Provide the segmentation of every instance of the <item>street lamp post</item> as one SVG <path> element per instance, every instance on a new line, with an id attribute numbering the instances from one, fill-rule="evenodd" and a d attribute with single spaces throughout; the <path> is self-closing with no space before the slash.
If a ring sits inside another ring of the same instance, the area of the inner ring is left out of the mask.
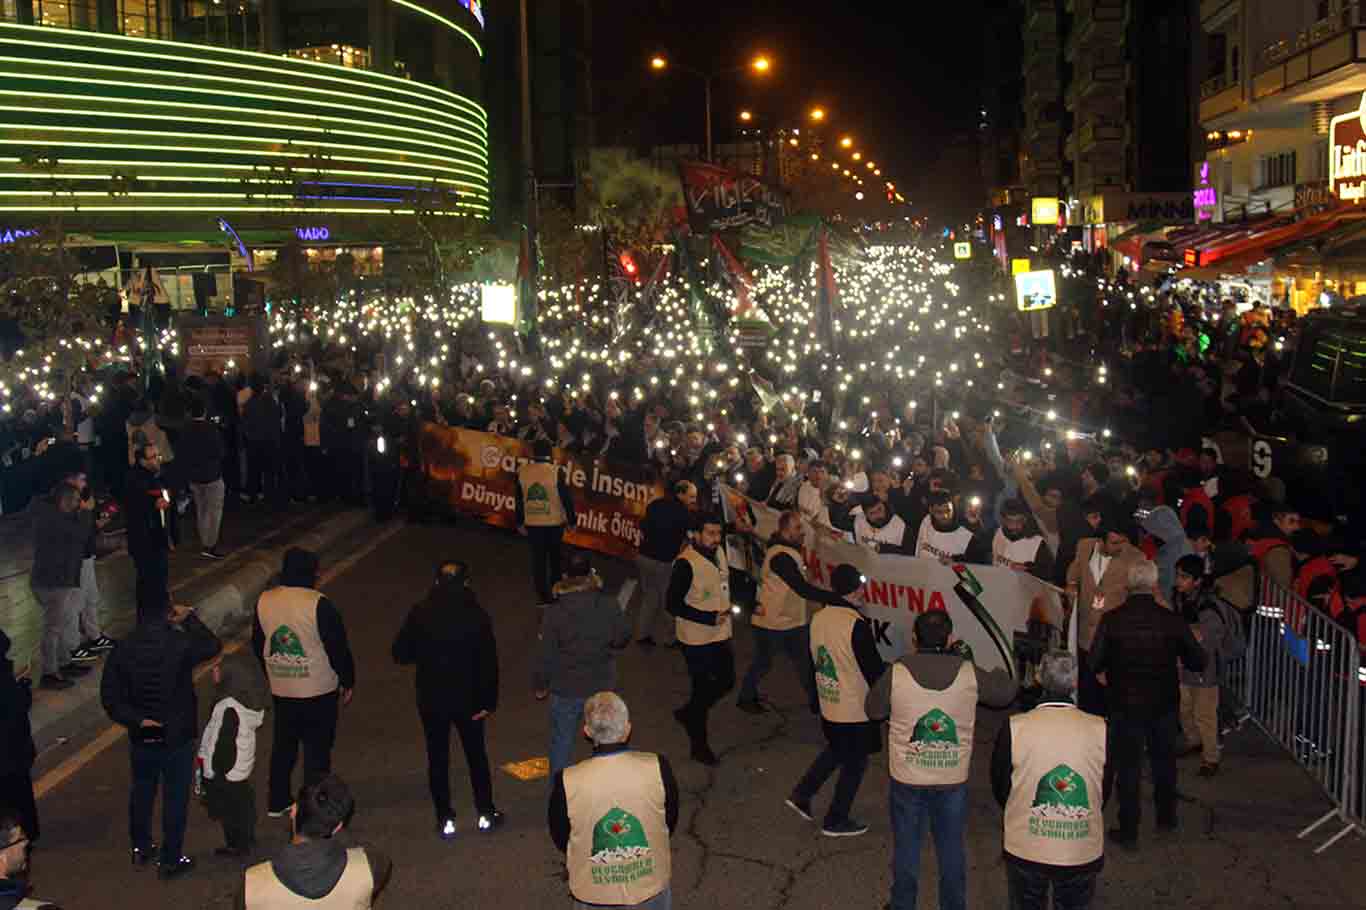
<path id="1" fill-rule="evenodd" d="M 662 71 L 672 66 L 690 73 L 702 79 L 704 87 L 705 149 L 705 160 L 712 162 L 714 158 L 712 115 L 712 97 L 711 90 L 713 78 L 719 75 L 724 75 L 751 70 L 760 74 L 767 74 L 773 65 L 768 57 L 762 55 L 755 57 L 748 65 L 720 71 L 716 73 L 710 73 L 682 64 L 674 63 L 662 55 L 656 54 L 650 61 L 651 68 L 657 71 Z"/>

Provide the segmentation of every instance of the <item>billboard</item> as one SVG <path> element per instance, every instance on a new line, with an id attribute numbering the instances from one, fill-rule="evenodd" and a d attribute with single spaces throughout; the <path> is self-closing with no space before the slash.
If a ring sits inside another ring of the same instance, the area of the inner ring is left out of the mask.
<path id="1" fill-rule="evenodd" d="M 679 168 L 683 194 L 692 230 L 701 233 L 729 230 L 752 224 L 770 227 L 780 222 L 785 214 L 785 203 L 781 195 L 754 177 L 726 168 L 703 162 L 680 162 Z"/>
<path id="2" fill-rule="evenodd" d="M 1050 225 L 1057 225 L 1059 220 L 1059 200 L 1054 197 L 1036 197 L 1031 200 L 1031 222 L 1035 225 L 1045 226 Z"/>
<path id="3" fill-rule="evenodd" d="M 1330 153 L 1329 190 L 1343 202 L 1358 202 L 1366 197 L 1366 92 L 1363 92 L 1360 106 L 1357 110 L 1332 118 L 1330 125 Z"/>
<path id="4" fill-rule="evenodd" d="M 1056 289 L 1054 270 L 1040 270 L 1017 273 L 1014 277 L 1017 299 L 1017 309 L 1022 312 L 1047 309 L 1056 305 Z"/>

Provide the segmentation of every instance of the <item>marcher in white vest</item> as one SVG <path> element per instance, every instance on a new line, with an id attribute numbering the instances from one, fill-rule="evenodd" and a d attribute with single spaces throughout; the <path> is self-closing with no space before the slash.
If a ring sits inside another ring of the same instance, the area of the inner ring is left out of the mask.
<path id="1" fill-rule="evenodd" d="M 661 755 L 632 750 L 628 744 L 632 728 L 626 703 L 614 692 L 598 692 L 584 704 L 583 732 L 593 743 L 593 757 L 554 774 L 548 813 L 549 832 L 556 847 L 566 855 L 568 883 L 574 907 L 586 910 L 637 908 L 669 910 L 671 903 L 671 837 L 679 818 L 679 790 L 668 760 Z"/>
<path id="2" fill-rule="evenodd" d="M 879 500 L 855 508 L 853 527 L 854 538 L 857 543 L 881 553 L 895 555 L 912 555 L 906 545 L 907 527 L 903 519 L 893 514 L 888 504 Z"/>
<path id="3" fill-rule="evenodd" d="M 843 604 L 828 606 L 816 614 L 811 623 L 811 652 L 822 717 L 822 727 L 828 744 L 793 790 L 786 804 L 808 821 L 815 821 L 810 801 L 837 769 L 841 772 L 824 819 L 821 833 L 832 838 L 865 834 L 869 827 L 849 816 L 852 804 L 867 768 L 869 757 L 881 749 L 880 725 L 869 720 L 864 704 L 869 690 L 886 668 L 877 650 L 870 623 L 847 598 L 862 586 L 864 578 L 852 565 L 837 566 L 831 577 L 833 591 L 845 598 Z"/>
<path id="4" fill-rule="evenodd" d="M 1045 910 L 1051 905 L 1069 910 L 1088 910 L 1104 860 L 1104 805 L 1108 801 L 1107 742 L 1105 719 L 1083 712 L 1072 704 L 1077 685 L 1077 659 L 1072 653 L 1059 651 L 1045 654 L 1039 669 L 1044 700 L 1032 711 L 1012 717 L 997 736 L 992 758 L 991 775 L 994 797 L 1004 809 L 1004 849 L 1010 907 L 1014 910 Z"/>
<path id="5" fill-rule="evenodd" d="M 735 686 L 735 680 L 728 565 L 722 541 L 722 520 L 714 515 L 704 514 L 698 517 L 695 537 L 674 562 L 666 600 L 667 609 L 676 619 L 676 635 L 683 652 L 691 681 L 690 700 L 673 714 L 689 735 L 692 759 L 713 767 L 719 760 L 710 747 L 707 730 L 707 716 L 711 708 Z"/>
<path id="6" fill-rule="evenodd" d="M 950 562 L 963 560 L 973 540 L 974 531 L 964 526 L 958 518 L 952 496 L 945 491 L 929 494 L 929 514 L 923 519 L 919 528 L 914 553 L 916 557 Z"/>
<path id="7" fill-rule="evenodd" d="M 977 703 L 1005 709 L 1014 699 L 1019 687 L 1008 670 L 984 671 L 976 667 L 952 638 L 953 622 L 946 611 L 929 611 L 917 616 L 912 633 L 912 651 L 891 666 L 869 693 L 865 706 L 871 719 L 889 718 L 888 753 L 891 778 L 890 807 L 894 838 L 892 910 L 916 910 L 922 838 L 927 828 L 933 832 L 939 869 L 939 903 L 941 910 L 966 909 L 966 860 L 964 839 L 967 811 L 967 784 L 971 763 Z"/>
<path id="8" fill-rule="evenodd" d="M 298 547 L 285 553 L 278 586 L 264 592 L 257 603 L 253 633 L 253 649 L 262 662 L 273 696 L 273 730 L 269 777 L 268 816 L 275 818 L 284 816 L 292 805 L 291 777 L 299 748 L 302 743 L 306 783 L 316 782 L 331 770 L 331 752 L 335 739 L 339 703 L 343 706 L 350 704 L 355 683 L 355 666 L 342 618 L 336 607 L 315 588 L 318 574 L 318 555 Z"/>
<path id="9" fill-rule="evenodd" d="M 0 907 L 4 910 L 61 910 L 57 905 L 26 896 L 28 891 L 29 852 L 31 845 L 30 835 L 22 826 L 17 811 L 10 807 L 0 807 Z"/>
<path id="10" fill-rule="evenodd" d="M 314 784 L 305 785 L 291 810 L 292 840 L 272 859 L 245 870 L 243 888 L 234 907 L 243 910 L 290 910 L 294 908 L 313 908 L 317 910 L 369 910 L 391 877 L 393 863 L 387 856 L 370 847 L 344 847 L 336 838 L 354 813 L 355 803 L 347 785 L 334 775 L 327 775 Z"/>
<path id="11" fill-rule="evenodd" d="M 750 619 L 755 655 L 741 686 L 738 702 L 740 709 L 757 715 L 768 710 L 760 703 L 758 685 L 771 668 L 774 653 L 781 649 L 787 653 L 795 667 L 812 713 L 820 711 L 810 657 L 807 601 L 829 604 L 842 603 L 842 598 L 830 591 L 811 585 L 805 578 L 805 561 L 801 551 L 804 534 L 800 512 L 789 511 L 782 514 L 763 563 L 757 605 Z"/>
<path id="12" fill-rule="evenodd" d="M 518 467 L 515 494 L 516 523 L 520 531 L 527 536 L 531 547 L 532 576 L 541 607 L 554 601 L 552 586 L 561 579 L 562 538 L 566 529 L 575 527 L 576 519 L 571 492 L 564 475 L 552 461 L 553 448 L 549 440 L 539 440 L 533 445 L 534 458 Z"/>
<path id="13" fill-rule="evenodd" d="M 1048 582 L 1053 581 L 1054 555 L 1044 538 L 1026 504 L 1019 499 L 1009 499 L 1002 506 L 1002 522 L 993 539 L 992 552 L 994 564 L 1031 574 L 1035 577 Z"/>

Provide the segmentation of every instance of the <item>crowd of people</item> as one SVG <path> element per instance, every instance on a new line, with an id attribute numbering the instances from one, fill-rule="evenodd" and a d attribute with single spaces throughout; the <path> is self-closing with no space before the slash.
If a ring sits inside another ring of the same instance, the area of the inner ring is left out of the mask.
<path id="1" fill-rule="evenodd" d="M 1145 751 L 1151 764 L 1157 831 L 1177 827 L 1177 756 L 1199 753 L 1201 776 L 1220 772 L 1220 739 L 1241 717 L 1225 671 L 1239 656 L 1260 579 L 1269 579 L 1320 607 L 1366 642 L 1366 590 L 1354 520 L 1312 530 L 1282 489 L 1226 462 L 1210 436 L 1227 421 L 1268 410 L 1278 375 L 1275 329 L 1265 312 L 1246 319 L 1173 288 L 1133 309 L 1081 307 L 1069 344 L 1104 353 L 1111 337 L 1129 339 L 1129 356 L 1112 364 L 1100 389 L 1064 344 L 1037 345 L 1002 376 L 1002 395 L 896 403 L 874 386 L 803 403 L 785 402 L 757 372 L 698 403 L 682 384 L 664 392 L 628 370 L 556 396 L 511 375 L 488 377 L 464 359 L 449 365 L 440 387 L 383 389 L 364 374 L 329 379 L 285 362 L 272 380 L 174 379 L 139 397 L 129 376 L 113 381 L 83 452 L 74 392 L 43 455 L 59 466 L 51 492 L 36 503 L 34 591 L 45 613 L 41 685 L 59 689 L 111 647 L 101 690 L 108 715 L 129 729 L 134 781 L 130 827 L 132 861 L 175 879 L 194 866 L 181 852 L 195 756 L 203 758 L 206 798 L 225 831 L 225 855 L 246 856 L 254 844 L 254 732 L 272 715 L 267 814 L 291 819 L 292 840 L 278 859 L 246 870 L 239 906 L 370 905 L 393 865 L 371 848 L 340 849 L 335 840 L 354 804 L 330 765 L 338 715 L 352 697 L 356 673 L 340 613 L 317 588 L 317 556 L 291 550 L 276 586 L 257 605 L 249 662 L 220 656 L 221 642 L 167 594 L 167 554 L 178 538 L 178 501 L 192 501 L 204 558 L 215 559 L 224 499 L 279 506 L 291 498 L 422 503 L 420 480 L 397 481 L 415 468 L 417 428 L 422 420 L 525 439 L 536 456 L 519 469 L 515 521 L 528 538 L 534 587 L 544 614 L 531 693 L 549 703 L 550 838 L 566 856 L 569 890 L 580 906 L 667 908 L 671 903 L 669 845 L 682 799 L 667 758 L 630 749 L 630 711 L 616 688 L 615 657 L 626 645 L 678 647 L 692 683 L 688 701 L 674 711 L 696 762 L 715 767 L 710 711 L 736 688 L 733 606 L 748 605 L 755 654 L 736 696 L 744 712 L 767 712 L 760 689 L 778 651 L 787 654 L 827 741 L 785 803 L 807 822 L 825 782 L 838 776 L 819 830 L 828 837 L 856 837 L 869 829 L 850 812 L 871 758 L 887 746 L 894 839 L 892 908 L 914 908 L 925 823 L 936 839 L 942 907 L 966 907 L 966 790 L 977 704 L 1000 709 L 1017 699 L 1015 680 L 979 670 L 955 643 L 947 613 L 918 617 L 909 653 L 888 667 L 857 604 L 858 570 L 841 565 L 825 589 L 806 579 L 802 544 L 812 526 L 885 554 L 989 564 L 1029 573 L 1065 593 L 1078 651 L 1045 654 L 1036 684 L 1038 705 L 1005 724 L 990 756 L 1013 907 L 1089 906 L 1108 841 L 1100 812 L 1113 789 L 1121 807 L 1109 842 L 1136 850 L 1141 838 L 1138 780 Z M 458 829 L 449 782 L 450 727 L 460 734 L 474 790 L 474 830 L 494 832 L 504 820 L 494 801 L 483 723 L 499 702 L 499 672 L 492 624 L 472 592 L 467 564 L 442 564 L 430 594 L 406 618 L 392 647 L 396 662 L 414 665 L 437 835 L 450 839 Z M 580 551 L 562 554 L 562 534 L 577 521 L 572 494 L 551 462 L 554 448 L 655 467 L 667 493 L 647 508 L 637 563 L 641 606 L 632 620 Z M 116 646 L 100 632 L 84 576 L 98 523 L 84 467 L 119 496 L 138 575 L 138 629 Z M 725 534 L 750 530 L 720 517 L 723 485 L 783 513 L 755 580 L 727 565 Z M 0 872 L 8 879 L 39 830 L 25 768 L 0 776 Z M 218 695 L 206 729 L 198 730 L 191 670 L 213 660 Z M 150 807 L 158 784 L 166 808 L 161 846 L 151 842 Z M 590 758 L 573 763 L 578 728 L 594 743 Z M 302 748 L 305 787 L 295 792 L 290 777 Z"/>

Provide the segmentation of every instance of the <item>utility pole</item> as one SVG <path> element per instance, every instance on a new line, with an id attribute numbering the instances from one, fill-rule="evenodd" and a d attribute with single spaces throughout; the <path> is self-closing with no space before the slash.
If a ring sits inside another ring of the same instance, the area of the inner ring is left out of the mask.
<path id="1" fill-rule="evenodd" d="M 530 66 L 528 28 L 528 0 L 520 0 L 519 9 L 521 124 L 522 157 L 525 181 L 525 209 L 524 222 L 527 233 L 529 281 L 529 295 L 531 299 L 524 302 L 523 318 L 529 321 L 534 330 L 538 260 L 537 251 L 537 226 L 538 190 L 536 178 L 532 129 Z"/>
<path id="2" fill-rule="evenodd" d="M 711 75 L 704 75 L 705 115 L 705 141 L 706 153 L 705 160 L 709 163 L 714 163 L 713 148 L 711 83 L 712 79 Z"/>

